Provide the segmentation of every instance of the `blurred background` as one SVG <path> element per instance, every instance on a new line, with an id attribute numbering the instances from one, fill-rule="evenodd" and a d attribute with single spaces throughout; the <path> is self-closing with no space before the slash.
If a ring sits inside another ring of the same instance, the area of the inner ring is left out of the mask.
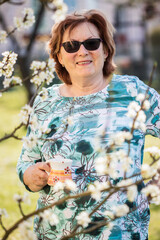
<path id="1" fill-rule="evenodd" d="M 114 37 L 116 44 L 116 52 L 115 61 L 117 65 L 117 73 L 123 74 L 136 75 L 147 84 L 155 60 L 158 64 L 153 80 L 152 86 L 160 93 L 160 0 L 81 0 L 63 0 L 68 7 L 68 13 L 79 10 L 88 9 L 98 9 L 102 11 L 108 19 L 114 26 L 116 30 Z M 54 22 L 56 8 L 50 3 L 54 0 L 0 0 L 0 29 L 9 32 L 13 29 L 13 17 L 18 17 L 22 15 L 22 10 L 26 7 L 31 7 L 35 13 L 36 21 L 32 27 L 24 31 L 17 31 L 9 36 L 6 43 L 0 44 L 0 62 L 2 58 L 1 53 L 5 51 L 13 51 L 18 54 L 18 58 L 15 70 L 15 75 L 19 75 L 23 80 L 31 74 L 30 69 L 30 65 L 33 60 L 41 61 L 48 59 L 47 45 Z M 6 208 L 9 214 L 9 218 L 4 219 L 4 223 L 10 226 L 20 215 L 18 208 L 13 200 L 14 193 L 22 193 L 26 190 L 20 183 L 16 174 L 16 163 L 21 151 L 22 143 L 14 139 L 8 139 L 0 143 L 0 208 Z M 16 87 L 5 93 L 0 99 L 0 139 L 7 133 L 9 133 L 19 124 L 19 112 L 22 106 L 26 104 L 33 95 L 35 88 L 29 81 L 26 81 L 23 87 Z M 160 240 L 160 206 L 151 206 L 151 219 L 149 240 Z M 160 141 L 152 137 L 147 137 L 145 147 L 155 145 L 160 147 Z M 33 204 L 29 207 L 25 206 L 25 210 L 29 212 L 35 208 L 38 194 L 36 193 L 30 195 Z M 14 240 L 20 239 L 18 233 L 14 233 L 9 239 Z M 23 136 L 27 129 L 21 129 L 16 135 Z M 143 160 L 149 162 L 149 156 L 145 153 Z M 0 89 L 3 88 L 3 78 L 0 78 Z M 57 76 L 52 83 L 59 83 Z M 3 233 L 0 226 L 0 238 Z"/>

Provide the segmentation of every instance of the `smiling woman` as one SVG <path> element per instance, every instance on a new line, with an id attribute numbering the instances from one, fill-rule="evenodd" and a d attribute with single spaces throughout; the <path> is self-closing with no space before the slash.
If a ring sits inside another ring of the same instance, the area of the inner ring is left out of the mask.
<path id="1" fill-rule="evenodd" d="M 76 13 L 69 15 L 62 21 L 53 27 L 52 34 L 49 45 L 50 51 L 50 57 L 54 59 L 56 63 L 55 69 L 63 84 L 55 85 L 47 89 L 47 99 L 43 100 L 39 94 L 34 103 L 34 112 L 30 118 L 36 118 L 39 126 L 35 129 L 29 124 L 28 136 L 38 136 L 39 128 L 49 128 L 50 131 L 45 132 L 36 144 L 30 148 L 24 146 L 17 167 L 20 179 L 30 191 L 40 191 L 40 197 L 38 201 L 38 208 L 43 207 L 66 195 L 65 191 L 58 191 L 47 184 L 48 180 L 48 172 L 52 171 L 48 162 L 51 160 L 60 159 L 64 162 L 71 158 L 72 162 L 72 180 L 76 183 L 78 194 L 90 188 L 94 193 L 89 196 L 67 202 L 54 208 L 50 217 L 57 216 L 58 221 L 54 224 L 49 220 L 35 217 L 35 231 L 39 239 L 62 239 L 78 230 L 72 239 L 77 240 L 87 239 L 92 240 L 148 240 L 149 204 L 147 198 L 141 191 L 144 187 L 141 174 L 141 167 L 143 160 L 143 152 L 146 133 L 160 138 L 160 96 L 156 91 L 148 87 L 135 76 L 122 76 L 113 74 L 115 67 L 113 60 L 115 49 L 113 38 L 114 29 L 100 11 L 92 10 L 80 14 Z M 132 181 L 133 187 L 130 195 L 120 188 L 126 179 Z M 100 189 L 112 187 L 118 189 L 112 195 L 106 191 L 101 193 Z M 135 122 L 136 126 L 135 133 L 132 132 L 133 117 L 140 112 Z M 114 141 L 116 153 L 110 146 L 110 136 Z M 112 228 L 105 226 L 107 222 L 112 220 L 115 215 Z M 81 225 L 85 228 L 83 234 L 79 235 Z M 103 223 L 103 228 L 93 229 Z M 145 100 L 146 90 L 148 94 L 148 100 Z M 89 227 L 93 230 L 88 232 Z"/>
<path id="2" fill-rule="evenodd" d="M 115 64 L 113 62 L 113 58 L 115 51 L 115 44 L 113 38 L 114 29 L 113 27 L 104 16 L 103 14 L 95 10 L 91 10 L 82 14 L 76 13 L 72 15 L 67 16 L 65 20 L 54 26 L 52 30 L 52 35 L 51 39 L 49 43 L 50 51 L 50 57 L 54 59 L 56 63 L 56 70 L 58 74 L 59 78 L 67 84 L 72 84 L 70 77 L 70 73 L 68 73 L 63 65 L 59 61 L 58 57 L 60 53 L 63 54 L 62 44 L 64 48 L 64 41 L 69 41 L 73 47 L 73 40 L 84 41 L 88 39 L 98 38 L 98 45 L 96 45 L 101 47 L 96 49 L 92 49 L 86 48 L 87 44 L 77 45 L 81 48 L 85 47 L 85 53 L 83 54 L 91 55 L 97 52 L 101 51 L 104 55 L 105 60 L 103 64 L 102 70 L 104 78 L 107 78 L 113 72 L 115 68 Z M 93 40 L 87 43 L 93 45 Z M 78 54 L 79 47 L 74 53 Z M 84 60 L 88 60 L 87 58 Z"/>

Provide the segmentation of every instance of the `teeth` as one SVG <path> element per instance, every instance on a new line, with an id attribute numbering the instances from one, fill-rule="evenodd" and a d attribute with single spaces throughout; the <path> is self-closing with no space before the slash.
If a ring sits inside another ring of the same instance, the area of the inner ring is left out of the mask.
<path id="1" fill-rule="evenodd" d="M 90 61 L 86 61 L 82 62 L 78 62 L 78 64 L 83 64 L 90 63 Z"/>

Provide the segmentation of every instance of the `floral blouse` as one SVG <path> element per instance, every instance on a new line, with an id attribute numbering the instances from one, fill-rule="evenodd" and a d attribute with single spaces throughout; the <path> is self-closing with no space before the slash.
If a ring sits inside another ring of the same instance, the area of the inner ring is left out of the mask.
<path id="1" fill-rule="evenodd" d="M 99 92 L 84 96 L 76 97 L 65 97 L 60 95 L 58 84 L 48 88 L 48 98 L 42 101 L 39 95 L 34 102 L 34 113 L 37 117 L 40 125 L 48 127 L 52 130 L 45 136 L 46 140 L 39 140 L 36 146 L 31 149 L 26 149 L 24 146 L 17 165 L 18 174 L 23 183 L 23 175 L 25 171 L 29 166 L 41 161 L 47 161 L 57 155 L 73 160 L 72 173 L 72 179 L 77 184 L 79 192 L 86 190 L 89 184 L 97 180 L 101 182 L 106 181 L 106 177 L 97 175 L 94 164 L 96 158 L 102 154 L 97 150 L 98 140 L 101 133 L 105 128 L 105 135 L 101 144 L 102 149 L 106 149 L 109 145 L 110 137 L 120 131 L 130 131 L 133 119 L 127 116 L 128 106 L 132 101 L 136 101 L 136 96 L 140 93 L 145 93 L 148 87 L 135 76 L 119 75 L 114 75 L 109 85 Z M 126 193 L 122 192 L 118 192 L 112 195 L 96 212 L 92 217 L 92 222 L 102 221 L 104 218 L 103 211 L 110 210 L 115 206 L 126 203 L 132 212 L 125 216 L 118 218 L 113 222 L 113 226 L 110 230 L 106 227 L 102 227 L 87 234 L 74 237 L 73 240 L 90 240 L 94 239 L 101 240 L 148 240 L 149 210 L 148 201 L 141 191 L 145 184 L 139 184 L 137 198 L 132 202 L 128 201 Z M 37 216 L 35 219 L 34 226 L 38 239 L 49 240 L 59 239 L 68 234 L 73 230 L 76 223 L 76 217 L 81 211 L 85 210 L 90 213 L 97 203 L 95 199 L 90 196 L 79 199 L 68 201 L 64 204 L 54 208 L 54 213 L 59 217 L 59 223 L 52 227 L 45 219 L 40 224 Z M 146 111 L 146 130 L 145 134 L 142 130 L 136 129 L 134 132 L 130 147 L 130 156 L 133 162 L 127 173 L 127 177 L 140 171 L 143 158 L 145 135 L 149 134 L 156 137 L 160 137 L 160 95 L 150 87 L 148 93 L 150 105 L 150 109 Z M 56 193 L 53 188 L 47 185 L 39 193 L 38 208 L 45 207 L 66 194 L 63 191 Z M 113 185 L 122 180 L 124 175 L 123 169 L 120 165 L 117 170 L 119 176 L 115 179 L 110 179 Z M 125 142 L 122 147 L 127 151 L 129 146 Z M 72 122 L 65 128 L 69 116 Z M 47 141 L 47 138 L 52 138 L 54 141 Z M 103 193 L 102 198 L 104 198 L 106 193 Z M 29 126 L 28 135 L 31 130 Z M 138 175 L 135 180 L 138 181 Z"/>

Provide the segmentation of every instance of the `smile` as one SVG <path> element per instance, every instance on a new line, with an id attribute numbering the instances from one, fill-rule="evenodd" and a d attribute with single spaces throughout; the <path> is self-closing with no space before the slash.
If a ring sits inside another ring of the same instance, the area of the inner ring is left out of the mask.
<path id="1" fill-rule="evenodd" d="M 82 62 L 78 62 L 75 64 L 81 65 L 88 64 L 92 62 L 93 61 L 80 61 Z"/>

